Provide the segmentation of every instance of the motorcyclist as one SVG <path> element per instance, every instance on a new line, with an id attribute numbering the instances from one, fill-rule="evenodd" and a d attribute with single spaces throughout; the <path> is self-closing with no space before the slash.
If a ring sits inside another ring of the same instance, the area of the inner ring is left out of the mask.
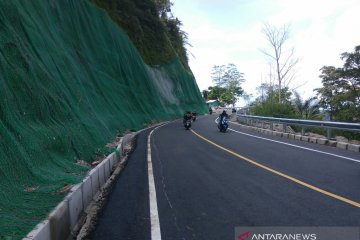
<path id="1" fill-rule="evenodd" d="M 223 120 L 224 118 L 227 119 L 228 117 L 228 115 L 226 111 L 224 109 L 223 111 L 219 116 L 219 125 L 221 130 L 222 126 Z"/>
<path id="2" fill-rule="evenodd" d="M 183 124 L 185 124 L 187 120 L 191 120 L 192 118 L 191 112 L 190 111 L 186 111 L 183 116 Z"/>
<path id="3" fill-rule="evenodd" d="M 197 113 L 194 111 L 192 112 L 191 113 L 192 117 L 192 121 L 196 122 L 195 121 L 197 116 Z"/>

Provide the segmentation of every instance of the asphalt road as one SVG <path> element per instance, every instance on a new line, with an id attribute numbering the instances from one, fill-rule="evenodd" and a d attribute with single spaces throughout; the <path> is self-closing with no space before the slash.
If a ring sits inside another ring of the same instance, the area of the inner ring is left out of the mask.
<path id="1" fill-rule="evenodd" d="M 158 216 L 161 230 L 161 239 L 234 239 L 234 228 L 242 226 L 360 226 L 360 154 L 335 148 L 308 143 L 245 131 L 230 122 L 230 130 L 226 133 L 220 133 L 215 124 L 215 115 L 198 118 L 190 131 L 185 130 L 181 121 L 172 122 L 155 130 L 151 138 L 151 158 L 156 190 Z M 137 137 L 137 146 L 130 158 L 127 166 L 119 178 L 109 199 L 92 239 L 151 239 L 150 207 L 147 153 L 147 142 L 150 129 L 143 132 Z"/>

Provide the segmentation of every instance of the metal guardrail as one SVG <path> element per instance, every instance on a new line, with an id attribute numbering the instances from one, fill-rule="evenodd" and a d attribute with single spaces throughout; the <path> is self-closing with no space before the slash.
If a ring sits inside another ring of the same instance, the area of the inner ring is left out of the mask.
<path id="1" fill-rule="evenodd" d="M 305 133 L 305 127 L 315 127 L 324 128 L 327 133 L 327 138 L 330 139 L 331 137 L 331 130 L 336 129 L 350 131 L 360 132 L 360 124 L 358 123 L 337 122 L 327 121 L 322 121 L 306 120 L 298 119 L 276 118 L 268 117 L 254 116 L 237 114 L 237 118 L 239 122 L 245 122 L 249 124 L 264 122 L 270 123 L 270 129 L 273 130 L 273 124 L 275 123 L 279 124 L 283 124 L 283 132 L 287 132 L 287 125 L 296 125 L 301 126 L 302 129 L 301 134 L 304 135 Z"/>

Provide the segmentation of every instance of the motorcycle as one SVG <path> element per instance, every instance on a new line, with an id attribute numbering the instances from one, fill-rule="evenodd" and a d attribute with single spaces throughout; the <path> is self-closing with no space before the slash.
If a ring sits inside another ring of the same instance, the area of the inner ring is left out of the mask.
<path id="1" fill-rule="evenodd" d="M 221 131 L 219 132 L 223 132 L 225 133 L 227 131 L 228 127 L 228 119 L 225 117 L 224 117 L 221 122 L 221 124 L 219 120 L 218 126 L 219 130 Z"/>
<path id="2" fill-rule="evenodd" d="M 184 126 L 186 130 L 189 130 L 191 127 L 191 120 L 187 120 L 184 122 Z"/>
<path id="3" fill-rule="evenodd" d="M 192 113 L 192 121 L 195 122 L 196 120 L 196 116 L 197 116 L 196 112 L 192 112 L 191 115 Z"/>

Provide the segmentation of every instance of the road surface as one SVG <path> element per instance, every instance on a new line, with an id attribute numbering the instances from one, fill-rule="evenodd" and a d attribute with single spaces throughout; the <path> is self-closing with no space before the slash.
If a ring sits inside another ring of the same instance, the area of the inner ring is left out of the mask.
<path id="1" fill-rule="evenodd" d="M 193 239 L 234 239 L 235 227 L 250 226 L 360 226 L 360 154 L 340 149 L 246 131 L 231 122 L 228 133 L 220 133 L 214 123 L 216 115 L 200 117 L 193 123 L 192 130 L 185 130 L 180 120 L 169 123 L 155 129 L 148 129 L 139 134 L 136 141 L 136 149 L 129 158 L 127 166 L 118 179 L 100 218 L 96 230 L 92 235 L 92 239 L 162 239 L 166 240 Z M 148 143 L 151 147 L 149 152 Z"/>

